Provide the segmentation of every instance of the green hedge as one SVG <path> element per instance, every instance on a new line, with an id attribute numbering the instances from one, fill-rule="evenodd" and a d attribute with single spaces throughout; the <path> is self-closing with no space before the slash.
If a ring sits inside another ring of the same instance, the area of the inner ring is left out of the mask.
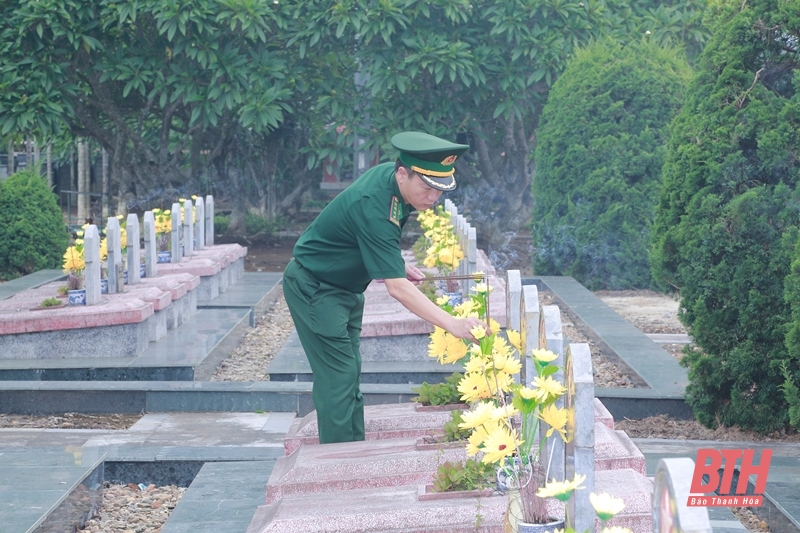
<path id="1" fill-rule="evenodd" d="M 37 172 L 30 170 L 25 170 L 16 173 L 0 184 L 0 280 L 9 280 L 41 270 L 61 268 L 63 255 L 68 244 L 69 237 L 56 196 Z"/>
<path id="2" fill-rule="evenodd" d="M 688 65 L 680 52 L 640 42 L 623 47 L 611 42 L 600 42 L 579 51 L 553 87 L 542 115 L 535 158 L 533 231 L 535 244 L 534 271 L 538 275 L 571 275 L 591 289 L 619 289 L 648 287 L 652 284 L 649 263 L 650 231 L 658 198 L 667 126 L 679 109 L 690 74 Z"/>
<path id="3" fill-rule="evenodd" d="M 697 76 L 689 90 L 683 110 L 672 126 L 664 173 L 664 183 L 654 227 L 653 274 L 662 286 L 680 289 L 682 319 L 699 347 L 681 361 L 690 368 L 686 397 L 699 421 L 710 427 L 738 425 L 765 433 L 783 427 L 788 420 L 786 400 L 780 387 L 784 383 L 783 365 L 796 377 L 800 358 L 797 329 L 800 322 L 798 268 L 792 273 L 791 263 L 800 257 L 795 251 L 798 227 L 800 168 L 798 157 L 800 122 L 799 75 L 786 53 L 781 35 L 798 42 L 797 8 L 779 0 L 751 0 L 745 3 L 722 3 L 714 8 L 709 19 L 713 35 L 697 64 Z"/>

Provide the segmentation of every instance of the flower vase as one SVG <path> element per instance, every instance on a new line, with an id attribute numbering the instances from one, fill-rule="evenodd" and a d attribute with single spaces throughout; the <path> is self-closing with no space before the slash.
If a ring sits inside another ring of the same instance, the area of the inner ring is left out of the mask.
<path id="1" fill-rule="evenodd" d="M 143 263 L 141 263 L 140 266 L 140 278 L 146 278 L 146 265 Z"/>
<path id="2" fill-rule="evenodd" d="M 123 272 L 123 284 L 127 285 L 128 283 L 128 272 L 129 271 L 125 270 Z"/>
<path id="3" fill-rule="evenodd" d="M 101 278 L 100 283 L 100 290 L 101 294 L 108 294 L 108 279 L 106 278 Z"/>
<path id="4" fill-rule="evenodd" d="M 564 520 L 556 520 L 554 519 L 547 523 L 538 524 L 522 522 L 517 522 L 517 533 L 552 533 L 558 530 L 564 530 Z"/>
<path id="5" fill-rule="evenodd" d="M 511 489 L 518 489 L 520 485 L 519 479 L 527 480 L 531 478 L 532 470 L 531 458 L 528 457 L 524 465 L 518 456 L 506 457 L 504 464 L 496 469 L 496 487 L 498 491 L 505 492 Z"/>
<path id="6" fill-rule="evenodd" d="M 160 263 L 170 263 L 171 261 L 171 252 L 169 251 L 159 251 L 157 254 L 157 262 Z"/>
<path id="7" fill-rule="evenodd" d="M 459 291 L 453 292 L 449 292 L 445 291 L 444 294 L 448 299 L 448 304 L 453 307 L 454 307 L 462 303 L 463 301 L 462 293 Z"/>
<path id="8" fill-rule="evenodd" d="M 86 289 L 75 289 L 73 290 L 68 290 L 68 301 L 69 305 L 86 305 Z"/>

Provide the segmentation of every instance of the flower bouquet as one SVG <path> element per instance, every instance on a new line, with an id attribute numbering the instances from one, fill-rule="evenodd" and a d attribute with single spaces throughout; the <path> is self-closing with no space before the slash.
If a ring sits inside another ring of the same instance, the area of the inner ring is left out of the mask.
<path id="1" fill-rule="evenodd" d="M 458 243 L 450 219 L 450 214 L 439 205 L 436 211 L 430 209 L 422 212 L 418 216 L 418 220 L 424 233 L 422 237 L 425 241 L 426 250 L 423 264 L 428 268 L 435 268 L 440 276 L 446 277 L 455 272 L 464 256 L 462 248 Z M 444 285 L 444 291 L 451 294 L 458 292 L 458 282 L 453 279 L 447 279 Z"/>
<path id="2" fill-rule="evenodd" d="M 70 305 L 80 305 L 86 303 L 84 284 L 84 276 L 85 262 L 84 251 L 83 230 L 77 232 L 77 237 L 64 253 L 62 267 L 64 273 L 68 275 L 67 290 Z"/>
<path id="3" fill-rule="evenodd" d="M 158 262 L 163 263 L 171 261 L 171 234 L 172 228 L 171 213 L 170 209 L 164 210 L 157 208 L 152 209 L 155 222 L 156 243 L 158 258 Z"/>

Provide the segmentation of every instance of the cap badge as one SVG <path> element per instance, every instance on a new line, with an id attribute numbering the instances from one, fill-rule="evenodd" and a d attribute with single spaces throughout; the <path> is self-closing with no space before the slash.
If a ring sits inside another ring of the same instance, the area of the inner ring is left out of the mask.
<path id="1" fill-rule="evenodd" d="M 457 156 L 455 155 L 451 155 L 449 156 L 443 160 L 442 160 L 440 164 L 443 165 L 450 166 L 454 164 L 457 158 Z"/>

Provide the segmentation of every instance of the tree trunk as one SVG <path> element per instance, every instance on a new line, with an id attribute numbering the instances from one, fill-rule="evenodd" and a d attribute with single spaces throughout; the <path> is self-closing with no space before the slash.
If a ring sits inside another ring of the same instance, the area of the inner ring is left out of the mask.
<path id="1" fill-rule="evenodd" d="M 37 173 L 41 176 L 42 169 L 40 163 L 41 156 L 40 152 L 40 148 L 38 142 L 34 136 L 33 141 L 33 157 L 34 163 Z"/>
<path id="2" fill-rule="evenodd" d="M 102 151 L 102 186 L 101 195 L 102 213 L 101 215 L 103 220 L 107 219 L 109 215 L 109 204 L 110 200 L 109 193 L 109 167 L 108 169 L 109 161 L 107 149 L 103 148 Z"/>
<path id="3" fill-rule="evenodd" d="M 51 190 L 54 188 L 53 172 L 52 159 L 52 144 L 48 143 L 46 150 L 46 174 L 48 186 Z"/>
<path id="4" fill-rule="evenodd" d="M 14 144 L 13 140 L 8 141 L 7 154 L 7 172 L 10 177 L 15 171 L 15 161 Z"/>
<path id="5" fill-rule="evenodd" d="M 77 141 L 78 150 L 77 171 L 77 217 L 81 224 L 85 223 L 88 217 L 87 200 L 84 178 L 85 167 L 84 152 L 84 139 L 80 138 Z"/>

